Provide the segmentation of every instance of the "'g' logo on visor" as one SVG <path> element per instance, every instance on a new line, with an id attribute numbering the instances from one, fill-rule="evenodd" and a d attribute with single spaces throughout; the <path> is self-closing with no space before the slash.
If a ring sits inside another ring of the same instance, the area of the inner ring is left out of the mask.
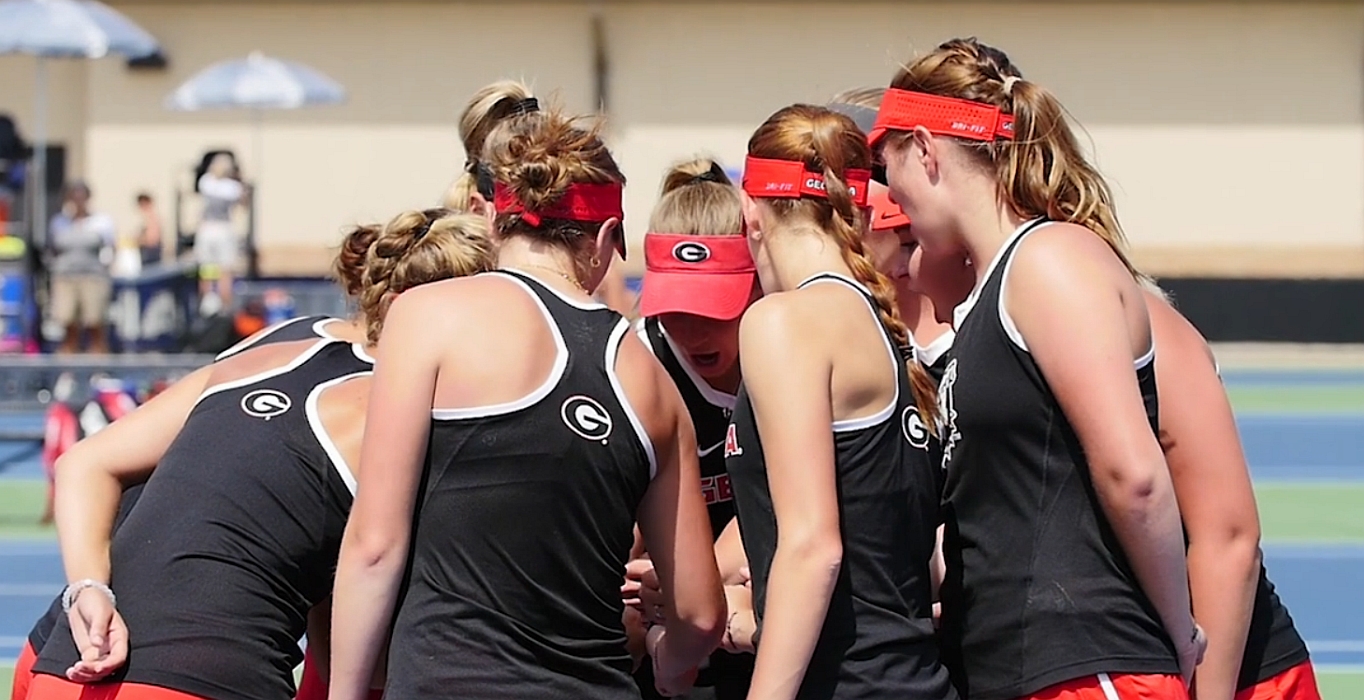
<path id="1" fill-rule="evenodd" d="M 588 440 L 605 442 L 612 430 L 613 423 L 610 415 L 598 401 L 590 397 L 579 395 L 568 398 L 562 406 L 561 415 L 564 422 L 573 432 Z"/>
<path id="2" fill-rule="evenodd" d="M 276 390 L 262 389 L 250 393 L 243 397 L 241 404 L 242 410 L 249 415 L 268 420 L 273 417 L 283 414 L 291 408 L 292 400 L 285 394 Z"/>
<path id="3" fill-rule="evenodd" d="M 709 248 L 702 243 L 691 241 L 686 241 L 676 244 L 672 251 L 673 257 L 680 261 L 685 263 L 696 264 L 703 262 L 711 257 L 711 252 Z"/>

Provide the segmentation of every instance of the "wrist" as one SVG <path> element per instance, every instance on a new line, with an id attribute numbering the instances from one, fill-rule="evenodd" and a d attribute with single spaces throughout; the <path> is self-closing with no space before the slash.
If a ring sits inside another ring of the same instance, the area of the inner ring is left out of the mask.
<path id="1" fill-rule="evenodd" d="M 116 596 L 110 587 L 105 583 L 89 578 L 79 580 L 70 584 L 64 589 L 61 599 L 63 612 L 69 613 L 71 608 L 82 593 L 90 589 L 95 589 L 105 596 L 112 607 L 116 607 Z"/>

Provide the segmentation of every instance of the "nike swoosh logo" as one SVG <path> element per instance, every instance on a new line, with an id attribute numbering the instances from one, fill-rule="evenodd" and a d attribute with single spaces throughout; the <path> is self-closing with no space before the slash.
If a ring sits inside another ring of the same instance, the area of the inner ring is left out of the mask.
<path id="1" fill-rule="evenodd" d="M 723 440 L 707 448 L 698 448 L 698 457 L 705 457 L 716 450 L 722 448 L 726 442 Z"/>

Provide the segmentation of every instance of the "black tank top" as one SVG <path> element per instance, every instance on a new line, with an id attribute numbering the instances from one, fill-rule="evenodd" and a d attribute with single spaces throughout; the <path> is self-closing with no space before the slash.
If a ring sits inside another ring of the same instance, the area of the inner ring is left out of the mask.
<path id="1" fill-rule="evenodd" d="M 246 339 L 223 351 L 215 357 L 215 361 L 222 360 L 254 347 L 274 343 L 332 337 L 324 331 L 325 324 L 341 319 L 320 315 L 313 315 L 289 319 L 278 323 L 262 332 L 260 336 Z"/>
<path id="2" fill-rule="evenodd" d="M 324 324 L 337 319 L 325 316 L 308 316 L 283 322 L 267 330 L 251 342 L 243 342 L 223 352 L 214 359 L 218 361 L 252 348 L 277 343 L 324 337 L 328 337 L 321 329 Z M 60 592 L 54 599 L 48 610 L 35 624 L 28 637 L 30 645 L 35 651 L 42 650 L 58 619 L 63 616 L 61 608 L 61 597 Z M 115 533 L 128 515 L 142 490 L 143 483 L 125 488 L 114 524 Z"/>
<path id="3" fill-rule="evenodd" d="M 951 347 L 956 335 L 951 329 L 925 346 L 914 345 L 917 356 L 928 374 L 936 384 L 940 384 L 951 357 Z"/>
<path id="4" fill-rule="evenodd" d="M 111 584 L 130 634 L 129 662 L 111 679 L 153 685 L 216 700 L 288 699 L 294 695 L 293 669 L 303 659 L 297 643 L 305 631 L 307 610 L 329 596 L 340 542 L 352 499 L 355 479 L 322 428 L 315 404 L 325 388 L 369 372 L 372 364 L 355 345 L 322 339 L 284 367 L 212 387 L 203 394 L 115 536 L 111 548 Z M 35 663 L 36 672 L 59 676 L 78 658 L 64 615 Z"/>
<path id="5" fill-rule="evenodd" d="M 534 298 L 557 341 L 557 361 L 543 386 L 517 402 L 478 408 L 434 409 L 423 481 L 418 497 L 407 589 L 399 606 L 390 651 L 385 699 L 394 700 L 437 697 L 482 698 L 638 698 L 621 619 L 623 570 L 632 545 L 635 514 L 655 470 L 654 451 L 614 372 L 619 345 L 630 329 L 629 322 L 603 305 L 568 300 L 531 277 L 508 271 L 498 271 Z"/>
<path id="6" fill-rule="evenodd" d="M 1238 680 L 1238 690 L 1243 690 L 1270 679 L 1310 659 L 1308 648 L 1296 629 L 1288 611 L 1279 598 L 1262 564 L 1255 598 L 1245 651 Z"/>
<path id="7" fill-rule="evenodd" d="M 724 444 L 728 427 L 735 403 L 735 396 L 720 391 L 712 387 L 687 364 L 674 345 L 657 318 L 646 318 L 639 325 L 639 336 L 659 360 L 678 388 L 695 428 L 701 475 L 701 488 L 706 500 L 712 533 L 717 538 L 735 515 L 729 476 L 725 466 Z M 733 654 L 718 649 L 701 670 L 695 682 L 696 687 L 713 688 L 718 700 L 745 697 L 751 681 L 754 659 L 752 654 Z M 635 674 L 644 698 L 660 697 L 655 690 L 651 664 L 646 661 Z"/>
<path id="8" fill-rule="evenodd" d="M 930 560 L 934 549 L 939 514 L 933 466 L 920 436 L 907 436 L 904 426 L 917 416 L 903 359 L 888 334 L 882 334 L 889 357 L 895 366 L 897 387 L 894 403 L 870 418 L 834 422 L 833 427 L 843 561 L 819 639 L 797 697 L 804 698 L 956 698 L 945 670 L 939 663 L 931 616 Z M 762 618 L 777 534 L 768 476 L 754 412 L 746 390 L 741 388 L 725 448 L 742 534 L 753 577 L 754 608 Z M 861 284 L 827 273 L 801 284 L 829 283 L 846 285 L 860 292 L 876 319 L 875 303 Z"/>
<path id="9" fill-rule="evenodd" d="M 1012 255 L 1024 235 L 1044 222 L 1032 222 L 1015 231 L 987 270 L 983 283 L 957 311 L 956 336 L 938 397 L 947 420 L 944 505 L 947 576 L 941 588 L 943 652 L 959 691 L 973 700 L 1005 700 L 1027 695 L 1067 680 L 1100 673 L 1179 674 L 1175 651 L 1153 606 L 1141 591 L 1134 573 L 1099 504 L 1079 441 L 1032 357 L 1002 312 L 1001 293 Z M 1135 369 L 1153 431 L 1157 412 L 1153 357 Z"/>

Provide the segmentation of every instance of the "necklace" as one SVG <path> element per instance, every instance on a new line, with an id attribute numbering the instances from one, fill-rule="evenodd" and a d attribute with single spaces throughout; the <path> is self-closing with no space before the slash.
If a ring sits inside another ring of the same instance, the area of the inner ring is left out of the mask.
<path id="1" fill-rule="evenodd" d="M 542 265 L 531 263 L 525 263 L 523 267 L 531 267 L 550 272 L 562 278 L 571 284 L 585 295 L 590 295 L 580 282 L 576 279 L 558 269 Z"/>

